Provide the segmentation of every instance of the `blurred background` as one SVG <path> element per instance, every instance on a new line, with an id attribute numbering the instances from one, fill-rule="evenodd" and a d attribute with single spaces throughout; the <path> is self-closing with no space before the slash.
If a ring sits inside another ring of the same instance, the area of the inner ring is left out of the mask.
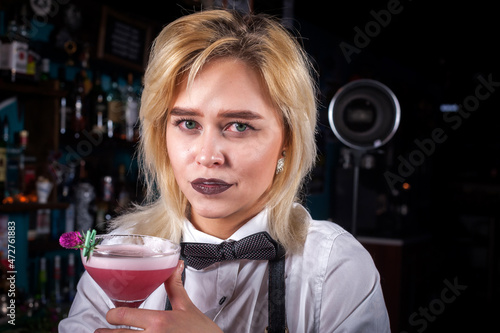
<path id="1" fill-rule="evenodd" d="M 54 332 L 55 323 L 67 313 L 82 266 L 69 252 L 60 250 L 56 241 L 62 232 L 93 227 L 104 231 L 108 220 L 135 201 L 139 203 L 144 195 L 134 153 L 138 135 L 137 118 L 143 72 L 152 40 L 164 25 L 185 14 L 217 6 L 271 14 L 281 20 L 304 46 L 318 74 L 318 162 L 304 190 L 303 200 L 314 218 L 333 221 L 353 233 L 370 252 L 380 272 L 393 332 L 487 331 L 500 307 L 498 240 L 500 192 L 500 151 L 498 42 L 496 38 L 498 15 L 490 2 L 482 0 L 471 2 L 413 0 L 333 1 L 277 0 L 187 0 L 126 2 L 87 0 L 0 0 L 0 119 L 2 127 L 0 190 L 3 202 L 0 206 L 0 249 L 3 265 L 2 312 L 8 315 L 9 289 L 8 227 L 13 220 L 16 231 L 16 315 L 27 331 Z M 380 133 L 382 144 L 372 139 L 363 142 L 365 132 L 376 130 L 381 122 L 391 130 Z M 347 85 L 367 79 L 378 84 L 375 90 L 363 85 L 348 91 Z M 338 136 L 333 127 L 347 129 L 348 137 Z M 7 315 L 0 331 L 10 329 Z M 328 119 L 337 111 L 337 123 Z M 43 186 L 50 186 L 44 199 Z M 342 98 L 356 102 L 342 104 Z"/>

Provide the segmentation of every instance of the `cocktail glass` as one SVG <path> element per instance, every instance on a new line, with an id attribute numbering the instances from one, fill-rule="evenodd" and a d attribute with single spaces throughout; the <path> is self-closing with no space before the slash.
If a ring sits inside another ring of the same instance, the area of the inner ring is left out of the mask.
<path id="1" fill-rule="evenodd" d="M 173 273 L 177 265 L 180 253 L 180 246 L 166 239 L 157 237 L 141 235 L 122 235 L 106 234 L 96 236 L 96 247 L 88 259 L 82 255 L 82 260 L 85 268 L 90 275 L 103 290 L 116 307 L 123 307 L 138 308 L 149 296 L 155 290 Z"/>

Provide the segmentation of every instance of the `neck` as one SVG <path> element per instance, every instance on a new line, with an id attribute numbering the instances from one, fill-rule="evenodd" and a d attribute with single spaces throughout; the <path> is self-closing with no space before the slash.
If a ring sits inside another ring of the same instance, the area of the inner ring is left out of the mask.
<path id="1" fill-rule="evenodd" d="M 209 218 L 196 214 L 196 212 L 192 211 L 191 212 L 190 220 L 194 227 L 200 231 L 220 239 L 227 239 L 232 235 L 240 228 L 261 211 L 261 209 L 259 209 L 254 212 L 246 212 L 245 217 L 238 214 L 234 216 L 219 218 Z"/>
<path id="2" fill-rule="evenodd" d="M 238 224 L 232 224 L 230 225 L 225 222 L 218 219 L 217 220 L 213 219 L 209 219 L 201 221 L 196 220 L 191 221 L 195 228 L 205 233 L 220 239 L 226 239 L 236 232 L 240 227 L 246 223 L 246 221 Z"/>

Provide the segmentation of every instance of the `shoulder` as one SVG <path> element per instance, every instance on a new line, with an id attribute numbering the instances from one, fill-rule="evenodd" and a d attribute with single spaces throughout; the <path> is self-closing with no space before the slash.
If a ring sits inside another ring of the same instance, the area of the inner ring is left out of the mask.
<path id="1" fill-rule="evenodd" d="M 293 216 L 299 216 L 302 223 L 307 224 L 307 232 L 304 247 L 304 255 L 305 255 L 312 251 L 317 251 L 319 247 L 328 250 L 329 254 L 336 254 L 338 255 L 349 248 L 360 248 L 362 253 L 364 250 L 363 246 L 346 230 L 335 222 L 323 220 L 314 220 L 309 213 L 303 206 L 296 204 L 293 208 Z M 331 253 L 334 249 L 336 253 Z"/>
<path id="2" fill-rule="evenodd" d="M 330 263 L 334 263 L 335 259 L 342 260 L 356 261 L 360 264 L 366 264 L 366 261 L 370 262 L 372 260 L 370 255 L 361 243 L 351 234 L 337 224 L 331 221 L 311 220 L 308 231 L 306 241 L 304 247 L 304 254 L 306 255 L 318 250 L 320 246 L 324 255 L 328 255 Z"/>
<path id="3" fill-rule="evenodd" d="M 302 206 L 295 206 L 294 209 L 300 209 L 306 212 L 304 218 L 308 224 L 307 234 L 304 245 L 303 251 L 300 256 L 302 261 L 306 258 L 315 258 L 316 264 L 316 268 L 324 274 L 328 274 L 327 271 L 332 271 L 341 267 L 354 273 L 354 271 L 368 273 L 368 276 L 375 276 L 377 272 L 371 256 L 361 243 L 350 233 L 335 222 L 322 220 L 314 220 Z"/>
<path id="4" fill-rule="evenodd" d="M 335 269 L 338 265 L 351 266 L 353 270 L 363 271 L 366 273 L 376 270 L 371 256 L 365 248 L 353 235 L 337 224 L 331 221 L 311 220 L 304 248 L 304 255 L 313 255 L 321 250 L 321 254 L 325 259 L 325 270 Z"/>
<path id="5" fill-rule="evenodd" d="M 319 239 L 327 239 L 333 241 L 338 237 L 343 235 L 344 236 L 350 236 L 350 234 L 342 227 L 334 222 L 330 221 L 320 220 L 313 220 L 311 217 L 309 225 L 306 242 L 309 241 Z"/>

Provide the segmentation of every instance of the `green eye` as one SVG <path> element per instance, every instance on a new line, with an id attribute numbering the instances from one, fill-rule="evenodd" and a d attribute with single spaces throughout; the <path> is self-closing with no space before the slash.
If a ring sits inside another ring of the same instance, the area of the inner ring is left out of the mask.
<path id="1" fill-rule="evenodd" d="M 235 125 L 235 129 L 239 132 L 242 132 L 246 130 L 248 126 L 248 125 L 240 123 L 236 123 Z"/>
<path id="2" fill-rule="evenodd" d="M 193 121 L 185 121 L 185 127 L 188 129 L 194 129 L 196 127 L 196 123 Z"/>

